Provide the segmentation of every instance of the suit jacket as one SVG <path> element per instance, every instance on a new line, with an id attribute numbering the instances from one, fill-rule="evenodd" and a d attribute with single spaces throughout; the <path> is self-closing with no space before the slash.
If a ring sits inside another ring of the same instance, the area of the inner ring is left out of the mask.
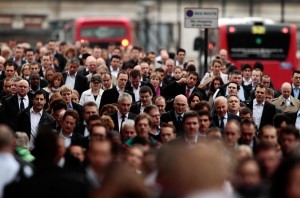
<path id="1" fill-rule="evenodd" d="M 84 119 L 83 118 L 82 113 L 83 115 L 83 107 L 79 104 L 72 102 L 73 109 L 77 111 L 79 115 L 80 119 L 78 124 L 82 124 Z"/>
<path id="2" fill-rule="evenodd" d="M 297 98 L 296 100 L 293 96 L 290 96 L 290 105 L 288 106 L 286 106 L 284 97 L 282 95 L 280 96 L 279 97 L 272 100 L 272 104 L 275 105 L 276 108 L 281 110 L 281 111 L 285 113 L 288 112 L 297 112 L 300 108 L 300 102 Z"/>
<path id="3" fill-rule="evenodd" d="M 175 81 L 173 81 L 170 85 L 166 86 L 165 90 L 164 88 L 163 96 L 168 99 L 173 98 L 174 98 L 178 95 L 183 94 L 181 95 L 186 95 L 186 84 L 180 84 Z M 200 94 L 202 100 L 207 100 L 207 98 L 205 90 L 197 87 L 195 86 L 191 94 L 196 92 Z"/>
<path id="4" fill-rule="evenodd" d="M 227 87 L 229 83 L 222 85 L 219 89 L 219 91 L 216 96 L 216 97 L 221 96 L 225 96 L 226 94 Z M 246 88 L 242 85 L 240 85 L 240 90 L 241 88 L 242 87 L 244 91 L 244 95 L 245 101 L 250 97 L 248 94 L 249 88 Z"/>
<path id="5" fill-rule="evenodd" d="M 252 143 L 253 143 L 252 148 L 252 150 L 255 154 L 257 147 L 258 141 L 256 137 L 254 137 Z M 246 144 L 240 139 L 239 138 L 238 144 L 241 145 L 248 145 L 250 148 L 250 145 Z"/>
<path id="6" fill-rule="evenodd" d="M 81 97 L 81 94 L 85 91 L 89 89 L 89 87 L 88 82 L 86 77 L 82 75 L 77 73 L 75 78 L 75 82 L 74 89 L 77 90 Z M 64 80 L 64 82 L 66 82 L 67 74 L 67 72 L 63 72 L 65 73 L 62 73 Z"/>
<path id="7" fill-rule="evenodd" d="M 28 136 L 29 140 L 30 138 L 31 128 L 30 109 L 32 107 L 28 107 L 23 111 L 18 113 L 16 120 L 15 128 L 15 131 L 21 131 L 25 132 Z M 45 111 L 43 111 L 43 112 L 38 125 L 38 128 L 45 128 L 50 129 L 48 128 L 55 129 L 55 119 L 49 114 Z"/>
<path id="8" fill-rule="evenodd" d="M 175 126 L 177 134 L 177 136 L 183 135 L 184 133 L 183 126 L 182 128 L 182 124 L 180 121 L 179 123 L 175 114 L 175 110 L 174 109 L 169 111 L 168 111 L 162 114 L 161 117 L 161 122 L 164 123 L 173 122 L 174 127 Z"/>
<path id="9" fill-rule="evenodd" d="M 274 117 L 276 113 L 276 109 L 274 105 L 266 101 L 265 100 L 265 105 L 264 105 L 262 114 L 261 118 L 261 122 L 259 128 L 259 130 L 261 130 L 263 126 L 268 125 L 273 125 L 273 117 Z M 246 104 L 249 109 L 253 112 L 253 100 L 250 101 L 250 102 Z"/>
<path id="10" fill-rule="evenodd" d="M 14 95 L 9 97 L 4 100 L 1 107 L 0 112 L 0 121 L 8 125 L 12 128 L 14 128 L 15 122 L 17 115 L 19 112 L 20 111 L 19 106 L 18 98 L 17 94 Z M 29 100 L 29 105 L 27 106 L 31 106 L 32 104 L 32 102 L 28 96 Z"/>
<path id="11" fill-rule="evenodd" d="M 233 119 L 238 120 L 236 121 L 241 122 L 241 120 L 239 116 L 228 113 L 227 114 L 227 122 Z M 219 120 L 219 118 L 217 114 L 213 115 L 213 121 L 212 126 L 220 127 Z"/>
<path id="12" fill-rule="evenodd" d="M 150 87 L 154 96 L 155 96 L 155 92 L 156 94 L 154 87 L 153 88 L 152 84 L 145 82 L 142 81 L 140 87 L 145 86 L 146 86 Z M 126 84 L 125 90 L 130 91 L 128 92 L 134 93 L 133 90 L 133 88 L 130 82 L 128 80 L 127 86 Z M 140 100 L 141 99 L 137 100 L 140 101 Z M 135 102 L 137 102 L 136 100 Z"/>
<path id="13" fill-rule="evenodd" d="M 130 112 L 136 114 L 136 115 L 140 114 L 141 104 L 141 102 L 137 102 L 133 104 L 132 105 L 130 109 Z"/>
<path id="14" fill-rule="evenodd" d="M 119 93 L 115 85 L 112 89 L 105 90 L 103 93 L 100 104 L 99 110 L 101 110 L 104 105 L 108 104 L 117 103 L 118 97 L 119 97 Z M 125 92 L 131 95 L 132 97 L 132 101 L 135 102 L 135 98 L 133 93 L 125 89 Z"/>
<path id="15" fill-rule="evenodd" d="M 115 112 L 109 115 L 112 119 L 114 123 L 114 130 L 119 132 L 119 127 L 118 116 L 118 112 Z M 137 115 L 130 112 L 128 114 L 128 119 L 134 120 L 136 116 Z"/>
<path id="16" fill-rule="evenodd" d="M 295 98 L 293 87 L 292 86 L 291 96 L 293 96 Z M 295 99 L 299 99 L 300 101 L 300 94 L 299 92 L 298 98 Z"/>

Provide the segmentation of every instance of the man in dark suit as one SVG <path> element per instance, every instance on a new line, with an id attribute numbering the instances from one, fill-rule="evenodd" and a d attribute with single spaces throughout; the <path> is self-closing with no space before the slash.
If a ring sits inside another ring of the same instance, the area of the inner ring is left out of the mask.
<path id="1" fill-rule="evenodd" d="M 248 103 L 247 106 L 247 107 L 251 109 L 253 113 L 253 120 L 255 123 L 257 129 L 260 130 L 263 126 L 268 125 L 268 124 L 273 125 L 273 117 L 274 117 L 276 113 L 276 109 L 274 105 L 266 101 L 265 102 L 265 97 L 266 89 L 263 84 L 258 84 L 256 87 L 255 92 L 255 96 L 256 98 Z"/>
<path id="2" fill-rule="evenodd" d="M 183 136 L 180 136 L 169 143 L 174 144 L 178 144 L 184 146 L 188 148 L 191 148 L 195 146 L 200 142 L 201 138 L 199 131 L 199 127 L 200 125 L 198 113 L 195 111 L 187 111 L 184 116 L 182 121 L 183 127 Z"/>
<path id="3" fill-rule="evenodd" d="M 130 111 L 131 112 L 135 114 L 139 114 L 144 112 L 144 109 L 148 106 L 152 104 L 153 93 L 150 87 L 146 86 L 144 86 L 140 88 L 139 93 L 141 100 L 138 102 L 137 102 L 131 106 Z"/>
<path id="4" fill-rule="evenodd" d="M 197 87 L 196 85 L 198 81 L 198 78 L 199 76 L 197 72 L 189 72 L 187 78 L 183 78 L 178 81 L 175 81 L 173 82 L 164 89 L 164 97 L 168 99 L 175 98 L 175 96 L 180 95 L 180 94 L 185 95 L 187 99 L 189 98 L 191 94 L 196 92 L 200 94 L 202 100 L 206 100 L 207 99 L 206 95 L 205 90 Z"/>
<path id="5" fill-rule="evenodd" d="M 183 118 L 188 106 L 187 99 L 184 95 L 179 95 L 175 97 L 173 105 L 174 109 L 171 110 L 166 112 L 161 115 L 161 122 L 163 123 L 167 123 L 172 122 L 175 127 L 177 131 L 177 136 L 183 135 L 184 131 L 183 132 L 182 122 Z"/>
<path id="6" fill-rule="evenodd" d="M 117 103 L 120 93 L 124 93 L 125 92 L 131 95 L 132 96 L 132 100 L 134 103 L 134 94 L 126 90 L 125 87 L 128 80 L 128 74 L 124 71 L 122 71 L 118 73 L 117 80 L 117 86 L 115 86 L 111 89 L 105 90 L 103 93 L 100 104 L 99 110 L 106 104 L 108 104 Z"/>
<path id="7" fill-rule="evenodd" d="M 292 90 L 291 94 L 294 98 L 299 99 L 300 99 L 300 72 L 299 70 L 295 70 L 294 72 L 293 70 L 292 81 Z"/>
<path id="8" fill-rule="evenodd" d="M 29 85 L 27 81 L 25 80 L 20 80 L 17 85 L 17 94 L 14 95 L 4 100 L 0 111 L 1 118 L 1 122 L 8 124 L 10 127 L 14 128 L 16 117 L 18 113 L 18 112 L 23 110 L 29 106 L 31 106 L 31 101 L 28 96 L 27 94 L 29 90 Z"/>
<path id="9" fill-rule="evenodd" d="M 40 78 L 40 77 L 39 73 L 35 72 L 31 72 L 29 80 L 30 86 L 29 90 L 28 95 L 31 101 L 34 97 L 34 94 L 39 90 L 43 92 L 44 92 L 46 101 L 46 105 L 44 105 L 44 109 L 46 109 L 48 107 L 49 99 L 49 93 L 42 89 L 46 84 L 44 84 L 45 82 L 45 80 Z"/>
<path id="10" fill-rule="evenodd" d="M 79 62 L 78 60 L 73 58 L 68 63 L 68 68 L 69 68 L 68 72 L 66 72 L 62 73 L 64 79 L 65 85 L 67 85 L 71 88 L 77 90 L 80 95 L 89 88 L 87 79 L 86 77 L 82 75 L 77 73 L 77 70 L 79 66 Z"/>
<path id="11" fill-rule="evenodd" d="M 254 122 L 249 120 L 243 120 L 241 124 L 241 137 L 239 141 L 239 144 L 241 144 L 249 146 L 255 153 L 257 144 L 256 131 L 256 127 Z"/>
<path id="12" fill-rule="evenodd" d="M 216 114 L 214 115 L 213 116 L 213 125 L 220 128 L 222 130 L 224 130 L 224 128 L 229 120 L 235 119 L 236 120 L 239 122 L 240 122 L 240 118 L 238 116 L 228 113 L 228 105 L 227 100 L 224 96 L 220 96 L 215 99 L 214 104 Z"/>
<path id="13" fill-rule="evenodd" d="M 134 118 L 137 116 L 129 111 L 132 103 L 132 97 L 130 94 L 126 93 L 123 93 L 119 95 L 117 103 L 118 107 L 118 111 L 110 115 L 114 123 L 114 130 L 119 132 L 121 131 L 122 123 L 127 120 L 129 119 L 134 120 Z"/>
<path id="14" fill-rule="evenodd" d="M 18 113 L 15 126 L 15 131 L 21 131 L 25 132 L 28 136 L 30 143 L 30 148 L 33 148 L 34 144 L 34 140 L 37 134 L 38 129 L 43 127 L 48 129 L 50 128 L 55 129 L 55 119 L 49 114 L 45 111 L 43 110 L 44 106 L 46 103 L 46 97 L 45 93 L 40 90 L 39 90 L 34 94 L 33 99 L 33 105 L 32 107 L 28 107 L 23 111 L 19 113 Z"/>

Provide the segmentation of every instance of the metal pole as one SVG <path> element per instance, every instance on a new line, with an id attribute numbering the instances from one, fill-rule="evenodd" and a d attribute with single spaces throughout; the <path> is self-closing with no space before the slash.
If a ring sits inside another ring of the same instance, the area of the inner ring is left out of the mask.
<path id="1" fill-rule="evenodd" d="M 149 43 L 149 19 L 148 21 L 149 8 L 146 4 L 145 7 L 145 17 L 144 21 L 145 20 L 144 22 L 145 26 L 143 27 L 145 27 L 144 31 L 145 37 L 145 46 L 144 46 L 146 51 L 148 51 L 149 45 L 148 47 Z"/>
<path id="2" fill-rule="evenodd" d="M 281 0 L 281 22 L 284 23 L 285 21 L 285 0 Z"/>
<path id="3" fill-rule="evenodd" d="M 178 34 L 178 41 L 176 45 L 176 48 L 179 49 L 181 45 L 181 0 L 177 0 L 177 18 Z"/>
<path id="4" fill-rule="evenodd" d="M 249 0 L 249 16 L 252 17 L 253 15 L 253 0 Z"/>
<path id="5" fill-rule="evenodd" d="M 162 33 L 161 28 L 161 4 L 162 4 L 161 0 L 157 0 L 157 40 L 156 51 L 158 52 L 161 47 L 161 31 Z"/>
<path id="6" fill-rule="evenodd" d="M 205 55 L 204 60 L 204 75 L 208 70 L 208 63 L 207 65 L 208 59 L 207 61 L 208 57 L 208 30 L 209 29 L 205 28 L 205 37 L 204 41 L 205 39 L 204 44 L 204 57 Z"/>
<path id="7" fill-rule="evenodd" d="M 222 0 L 222 17 L 225 17 L 226 15 L 226 0 Z"/>

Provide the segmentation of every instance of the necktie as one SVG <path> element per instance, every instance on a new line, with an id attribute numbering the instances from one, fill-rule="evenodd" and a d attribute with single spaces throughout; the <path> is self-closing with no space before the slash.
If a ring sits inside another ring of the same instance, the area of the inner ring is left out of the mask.
<path id="1" fill-rule="evenodd" d="M 220 125 L 220 127 L 223 131 L 224 127 L 224 117 L 221 117 L 220 120 L 221 120 Z"/>
<path id="2" fill-rule="evenodd" d="M 190 95 L 190 91 L 189 87 L 186 91 L 186 98 L 189 99 Z"/>
<path id="3" fill-rule="evenodd" d="M 177 121 L 180 123 L 182 120 L 182 116 L 179 115 L 177 118 Z"/>
<path id="4" fill-rule="evenodd" d="M 120 132 L 121 132 L 123 123 L 125 120 L 126 116 L 124 115 L 122 115 L 122 119 L 120 128 Z"/>
<path id="5" fill-rule="evenodd" d="M 25 108 L 24 101 L 23 103 L 24 98 L 22 97 L 19 99 L 21 100 L 20 103 L 20 111 L 24 110 Z"/>

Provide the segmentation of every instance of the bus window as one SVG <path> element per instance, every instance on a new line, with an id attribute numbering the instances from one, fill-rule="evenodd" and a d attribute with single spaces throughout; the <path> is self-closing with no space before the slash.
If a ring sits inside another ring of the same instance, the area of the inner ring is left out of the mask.
<path id="1" fill-rule="evenodd" d="M 116 38 L 126 36 L 126 32 L 125 28 L 119 27 L 85 27 L 81 29 L 80 34 L 82 38 Z"/>

